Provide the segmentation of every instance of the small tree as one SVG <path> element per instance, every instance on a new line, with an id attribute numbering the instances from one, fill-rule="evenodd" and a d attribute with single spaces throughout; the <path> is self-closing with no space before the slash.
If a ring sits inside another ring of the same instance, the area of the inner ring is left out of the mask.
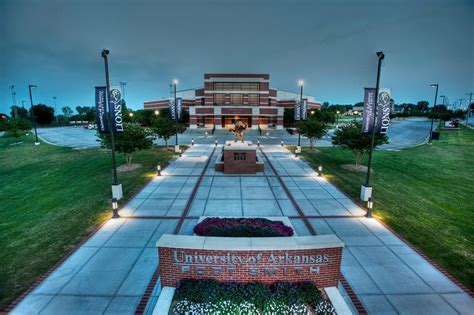
<path id="1" fill-rule="evenodd" d="M 362 158 L 364 154 L 369 152 L 371 143 L 371 134 L 365 134 L 361 133 L 361 122 L 354 121 L 349 123 L 335 131 L 332 141 L 333 144 L 352 150 L 354 156 L 356 169 L 360 168 Z M 374 148 L 385 143 L 388 143 L 388 139 L 386 135 L 375 135 L 374 140 Z"/>
<path id="2" fill-rule="evenodd" d="M 172 120 L 165 118 L 160 117 L 158 118 L 153 120 L 151 127 L 153 134 L 158 137 L 163 139 L 165 142 L 167 149 L 168 147 L 168 141 L 170 137 L 176 134 L 175 129 L 175 124 Z"/>
<path id="3" fill-rule="evenodd" d="M 116 134 L 114 138 L 115 140 L 115 147 L 118 152 L 126 154 L 125 155 L 127 166 L 130 166 L 132 159 L 132 154 L 137 151 L 148 149 L 152 146 L 152 140 L 151 133 L 147 129 L 143 128 L 136 124 L 126 123 L 124 125 L 124 132 Z M 107 148 L 111 149 L 110 136 L 108 133 L 98 135 L 101 139 L 101 146 Z"/>
<path id="4" fill-rule="evenodd" d="M 299 122 L 298 127 L 298 132 L 302 135 L 308 138 L 310 142 L 310 148 L 313 149 L 314 142 L 319 139 L 320 139 L 327 133 L 328 127 L 325 123 L 315 119 L 312 119 L 308 120 Z"/>
<path id="5" fill-rule="evenodd" d="M 73 110 L 68 106 L 64 106 L 66 107 L 62 107 L 62 109 L 61 109 L 64 115 L 68 120 L 72 114 Z"/>
<path id="6" fill-rule="evenodd" d="M 44 104 L 38 104 L 33 106 L 32 111 L 33 109 L 34 118 L 36 122 L 42 125 L 51 123 L 53 121 L 54 117 L 54 108 L 51 107 Z"/>

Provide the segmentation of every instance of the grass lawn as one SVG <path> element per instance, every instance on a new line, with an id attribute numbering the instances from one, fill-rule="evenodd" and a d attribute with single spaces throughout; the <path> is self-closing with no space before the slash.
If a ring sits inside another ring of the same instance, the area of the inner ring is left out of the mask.
<path id="1" fill-rule="evenodd" d="M 90 149 L 78 150 L 54 146 L 43 143 L 39 146 L 34 146 L 34 137 L 22 136 L 23 144 L 11 145 L 16 139 L 9 137 L 0 139 L 0 198 L 1 202 L 0 215 L 0 310 L 4 308 L 16 297 L 28 288 L 36 279 L 50 268 L 90 231 L 96 226 L 111 216 L 111 190 L 112 176 L 110 150 Z M 133 163 L 139 163 L 144 166 L 128 173 L 119 173 L 119 178 L 123 186 L 125 198 L 129 197 L 142 187 L 144 183 L 154 176 L 157 163 L 165 166 L 174 154 L 162 148 L 154 148 L 134 154 Z M 119 153 L 118 165 L 125 164 L 125 158 Z"/>
<path id="2" fill-rule="evenodd" d="M 434 144 L 410 148 L 399 151 L 378 151 L 374 152 L 373 167 L 375 173 L 372 178 L 375 215 L 393 228 L 428 256 L 445 268 L 472 290 L 474 289 L 474 131 L 461 126 L 462 131 L 441 131 L 441 140 L 432 142 Z M 325 173 L 331 181 L 355 199 L 359 200 L 360 185 L 365 181 L 365 173 L 355 173 L 343 169 L 340 165 L 354 163 L 351 151 L 338 148 L 318 148 L 321 153 L 311 153 L 308 148 L 303 154 L 315 168 L 322 162 Z"/>

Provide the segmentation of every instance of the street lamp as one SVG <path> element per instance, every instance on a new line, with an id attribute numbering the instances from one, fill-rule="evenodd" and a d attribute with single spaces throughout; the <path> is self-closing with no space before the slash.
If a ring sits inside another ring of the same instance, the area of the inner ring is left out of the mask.
<path id="1" fill-rule="evenodd" d="M 441 95 L 440 98 L 442 98 L 442 104 L 445 105 L 446 99 L 447 97 L 445 95 Z"/>
<path id="2" fill-rule="evenodd" d="M 178 129 L 177 124 L 178 120 L 177 105 L 177 99 L 176 90 L 178 82 L 177 78 L 173 80 L 174 99 L 175 118 L 175 152 L 177 153 L 179 149 L 178 136 Z"/>
<path id="3" fill-rule="evenodd" d="M 338 109 L 336 112 L 336 128 L 338 128 L 338 119 L 340 112 Z"/>
<path id="4" fill-rule="evenodd" d="M 299 103 L 300 111 L 300 120 L 302 116 L 302 114 L 301 109 L 302 111 L 302 105 L 303 91 L 304 81 L 299 79 L 298 84 L 300 87 L 300 105 Z M 298 131 L 298 140 L 297 151 L 301 152 L 301 135 L 299 129 Z"/>
<path id="5" fill-rule="evenodd" d="M 32 95 L 32 88 L 36 88 L 38 86 L 34 85 L 29 85 L 29 92 L 31 108 L 31 114 L 32 116 L 36 140 L 35 141 L 35 145 L 40 145 L 40 143 L 38 139 L 36 121 L 36 119 L 34 111 Z"/>
<path id="6" fill-rule="evenodd" d="M 430 87 L 436 87 L 434 103 L 432 107 L 431 114 L 432 114 L 431 125 L 430 129 L 429 142 L 427 143 L 431 144 L 432 140 L 433 131 L 434 117 L 434 109 L 436 105 L 437 101 L 437 97 L 438 93 L 439 85 L 438 83 L 433 83 L 435 84 L 431 84 Z"/>
<path id="7" fill-rule="evenodd" d="M 19 118 L 18 116 L 18 109 L 16 105 L 16 92 L 14 90 L 14 85 L 11 85 L 10 90 L 11 88 L 12 98 L 13 108 L 15 119 L 19 120 L 17 119 Z"/>

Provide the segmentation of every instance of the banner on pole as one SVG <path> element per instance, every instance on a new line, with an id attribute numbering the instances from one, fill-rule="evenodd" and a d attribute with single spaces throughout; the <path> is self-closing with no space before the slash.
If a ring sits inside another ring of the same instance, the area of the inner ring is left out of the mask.
<path id="1" fill-rule="evenodd" d="M 390 121 L 391 102 L 390 98 L 390 89 L 384 88 L 380 88 L 379 90 L 377 106 L 377 115 L 375 129 L 375 134 L 383 134 L 383 135 L 387 133 Z"/>
<path id="2" fill-rule="evenodd" d="M 122 112 L 122 102 L 121 93 L 119 88 L 113 87 L 115 88 L 111 88 L 110 92 L 109 107 L 111 122 L 112 131 L 115 133 L 120 133 L 124 131 Z"/>
<path id="3" fill-rule="evenodd" d="M 364 105 L 361 132 L 367 134 L 372 132 L 373 128 L 375 109 L 375 98 L 376 89 L 374 88 L 365 88 L 364 91 Z"/>
<path id="4" fill-rule="evenodd" d="M 182 115 L 182 98 L 177 98 L 176 101 L 176 112 L 177 120 L 180 120 Z"/>
<path id="5" fill-rule="evenodd" d="M 109 131 L 108 128 L 106 116 L 107 115 L 106 102 L 106 87 L 95 87 L 95 101 L 96 109 L 95 113 L 97 125 L 97 130 L 101 133 L 105 133 Z"/>
<path id="6" fill-rule="evenodd" d="M 307 120 L 307 110 L 308 106 L 307 99 L 303 99 L 302 101 L 297 101 L 295 102 L 294 115 L 294 120 L 298 121 L 301 120 Z"/>
<path id="7" fill-rule="evenodd" d="M 176 110 L 175 103 L 174 99 L 170 99 L 169 104 L 169 114 L 171 119 L 174 120 L 176 119 Z"/>

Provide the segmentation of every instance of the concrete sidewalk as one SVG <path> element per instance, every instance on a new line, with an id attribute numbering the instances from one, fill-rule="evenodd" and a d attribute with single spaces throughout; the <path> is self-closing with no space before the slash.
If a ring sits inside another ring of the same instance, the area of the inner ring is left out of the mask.
<path id="1" fill-rule="evenodd" d="M 158 264 L 156 242 L 163 233 L 173 233 L 193 189 L 214 147 L 210 145 L 196 145 L 188 149 L 181 158 L 176 159 L 162 172 L 163 176 L 155 178 L 122 209 L 120 214 L 131 218 L 112 219 L 49 276 L 15 308 L 12 314 L 133 314 Z M 474 307 L 473 299 L 402 241 L 376 220 L 363 217 L 365 212 L 335 187 L 317 174 L 305 161 L 295 157 L 289 151 L 276 145 L 268 145 L 263 149 L 302 210 L 305 216 L 315 216 L 307 219 L 318 235 L 335 234 L 345 242 L 342 265 L 342 272 L 369 314 L 471 314 Z M 188 215 L 185 219 L 179 233 L 190 235 L 200 215 L 265 216 L 289 216 L 298 236 L 311 234 L 266 162 L 264 173 L 246 176 L 230 176 L 214 172 L 214 155 L 201 183 Z M 158 285 L 151 295 L 146 313 L 151 313 L 161 292 Z M 265 158 L 259 153 L 260 160 Z"/>

